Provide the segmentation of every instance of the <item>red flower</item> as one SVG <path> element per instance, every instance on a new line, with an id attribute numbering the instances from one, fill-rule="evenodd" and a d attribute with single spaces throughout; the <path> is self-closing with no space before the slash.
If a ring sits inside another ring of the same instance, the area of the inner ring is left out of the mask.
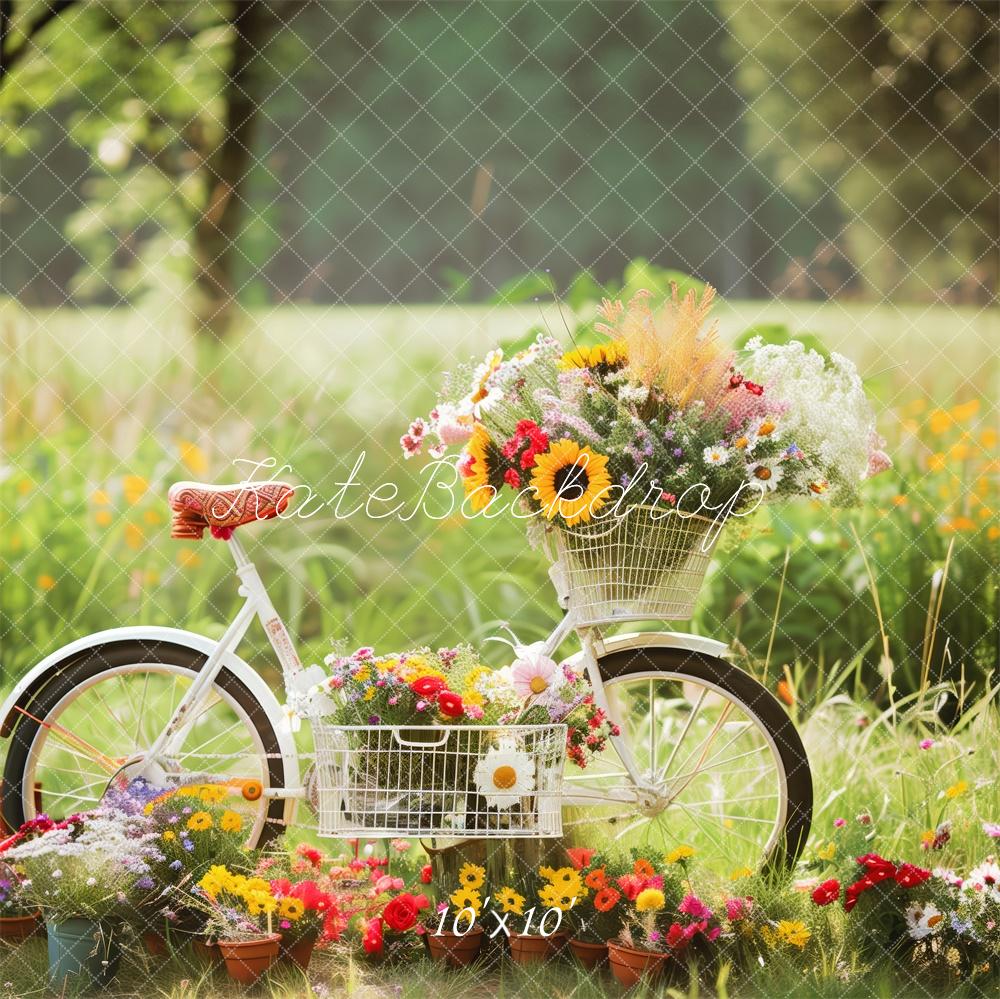
<path id="1" fill-rule="evenodd" d="M 618 878 L 617 883 L 628 900 L 633 901 L 646 886 L 646 878 L 633 874 L 628 874 Z"/>
<path id="2" fill-rule="evenodd" d="M 323 923 L 322 938 L 325 942 L 337 942 L 348 926 L 349 918 L 331 901 L 331 906 L 326 912 Z"/>
<path id="3" fill-rule="evenodd" d="M 520 489 L 521 485 L 521 479 L 519 474 L 514 468 L 509 468 L 504 473 L 503 479 L 505 483 L 515 489 Z"/>
<path id="4" fill-rule="evenodd" d="M 431 863 L 422 867 L 420 874 L 420 881 L 424 884 L 430 884 L 432 881 L 433 871 Z"/>
<path id="5" fill-rule="evenodd" d="M 893 863 L 874 853 L 870 853 L 857 858 L 857 863 L 866 868 L 866 877 L 873 885 L 896 876 L 896 868 Z"/>
<path id="6" fill-rule="evenodd" d="M 818 886 L 812 893 L 812 898 L 815 904 L 822 906 L 827 905 L 837 900 L 840 894 L 840 883 L 835 879 L 829 879 Z"/>
<path id="7" fill-rule="evenodd" d="M 589 865 L 596 850 L 580 847 L 575 847 L 571 848 L 567 848 L 566 852 L 576 870 L 581 870 Z"/>
<path id="8" fill-rule="evenodd" d="M 687 943 L 689 938 L 687 938 L 684 929 L 677 923 L 672 923 L 666 934 L 665 941 L 668 947 L 672 948 L 677 948 Z"/>
<path id="9" fill-rule="evenodd" d="M 762 386 L 751 381 L 745 381 L 743 384 L 748 391 L 757 396 L 762 395 L 764 390 Z"/>
<path id="10" fill-rule="evenodd" d="M 744 381 L 744 376 L 739 372 L 732 374 L 729 381 L 729 387 L 733 389 L 737 388 Z"/>
<path id="11" fill-rule="evenodd" d="M 386 925 L 392 930 L 399 932 L 405 932 L 416 924 L 418 917 L 418 911 L 417 902 L 414 896 L 408 893 L 403 893 L 388 902 L 383 911 L 382 916 Z"/>
<path id="12" fill-rule="evenodd" d="M 417 679 L 410 684 L 410 689 L 419 696 L 424 697 L 430 697 L 435 695 L 442 691 L 446 688 L 446 682 L 439 677 L 435 676 L 425 676 Z"/>
<path id="13" fill-rule="evenodd" d="M 277 897 L 285 897 L 291 893 L 292 886 L 290 880 L 282 878 L 271 880 L 270 885 L 273 894 Z"/>
<path id="14" fill-rule="evenodd" d="M 610 886 L 605 886 L 596 891 L 593 902 L 595 909 L 600 912 L 609 912 L 617 903 L 621 897 L 620 893 Z"/>
<path id="15" fill-rule="evenodd" d="M 931 877 L 931 872 L 908 863 L 903 863 L 899 867 L 895 875 L 895 879 L 898 884 L 905 888 L 912 888 L 918 886 Z"/>
<path id="16" fill-rule="evenodd" d="M 289 893 L 300 900 L 307 910 L 322 912 L 329 910 L 333 904 L 331 896 L 321 890 L 316 882 L 312 880 L 304 880 L 293 885 Z"/>
<path id="17" fill-rule="evenodd" d="M 850 912 L 855 906 L 861 894 L 875 885 L 867 876 L 848 887 L 845 894 L 845 899 L 844 908 L 845 912 Z"/>
<path id="18" fill-rule="evenodd" d="M 463 714 L 464 708 L 461 697 L 459 695 L 447 690 L 443 690 L 438 696 L 438 706 L 442 714 L 446 716 L 455 718 L 459 717 Z"/>
<path id="19" fill-rule="evenodd" d="M 362 941 L 365 952 L 369 954 L 381 954 L 383 950 L 383 920 L 379 917 L 375 917 L 367 922 L 365 933 Z"/>

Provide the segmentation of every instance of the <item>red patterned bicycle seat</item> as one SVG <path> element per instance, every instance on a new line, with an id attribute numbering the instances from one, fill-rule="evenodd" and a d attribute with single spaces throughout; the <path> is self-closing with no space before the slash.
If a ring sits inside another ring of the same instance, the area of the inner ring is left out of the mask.
<path id="1" fill-rule="evenodd" d="M 173 513 L 171 537 L 179 539 L 201 539 L 205 528 L 209 528 L 213 537 L 228 540 L 236 527 L 262 520 L 272 519 L 284 511 L 294 494 L 293 486 L 280 481 L 272 481 L 227 485 L 217 485 L 185 481 L 176 483 L 168 491 L 168 500 Z"/>

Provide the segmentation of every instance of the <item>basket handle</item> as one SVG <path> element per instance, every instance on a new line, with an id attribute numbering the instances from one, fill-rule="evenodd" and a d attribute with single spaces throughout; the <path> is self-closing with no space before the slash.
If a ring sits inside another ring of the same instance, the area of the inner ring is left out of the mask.
<path id="1" fill-rule="evenodd" d="M 437 742 L 427 742 L 403 739 L 398 730 L 394 728 L 392 731 L 392 735 L 395 741 L 401 746 L 411 748 L 437 748 L 445 744 L 449 737 L 450 732 L 446 731 Z"/>

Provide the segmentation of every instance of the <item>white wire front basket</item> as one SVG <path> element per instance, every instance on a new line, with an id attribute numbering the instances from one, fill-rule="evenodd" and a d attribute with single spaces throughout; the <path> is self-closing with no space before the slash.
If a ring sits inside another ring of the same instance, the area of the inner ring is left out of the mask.
<path id="1" fill-rule="evenodd" d="M 561 790 L 567 727 L 560 724 L 493 727 L 477 726 L 338 726 L 317 718 L 312 722 L 316 753 L 316 794 L 320 836 L 343 838 L 351 836 L 384 837 L 406 836 L 547 838 L 562 835 Z"/>
<path id="2" fill-rule="evenodd" d="M 597 624 L 632 619 L 688 620 L 692 615 L 720 532 L 717 522 L 705 517 L 638 505 L 606 520 L 572 529 L 556 529 L 557 573 L 568 596 L 568 607 L 580 624 Z"/>

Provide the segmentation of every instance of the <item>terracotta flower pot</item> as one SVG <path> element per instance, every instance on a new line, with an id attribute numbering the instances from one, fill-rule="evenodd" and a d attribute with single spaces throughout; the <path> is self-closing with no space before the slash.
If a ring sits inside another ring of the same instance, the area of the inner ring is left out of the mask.
<path id="1" fill-rule="evenodd" d="M 216 943 L 203 937 L 194 937 L 191 941 L 191 947 L 194 954 L 200 961 L 209 966 L 213 966 L 221 962 L 222 959 Z"/>
<path id="2" fill-rule="evenodd" d="M 608 962 L 608 944 L 571 938 L 569 942 L 570 949 L 579 962 L 588 969 L 594 969 Z"/>
<path id="3" fill-rule="evenodd" d="M 637 950 L 616 942 L 608 942 L 608 957 L 612 973 L 618 982 L 626 987 L 632 987 L 644 978 L 653 978 L 661 973 L 669 957 L 666 953 Z"/>
<path id="4" fill-rule="evenodd" d="M 439 933 L 429 932 L 424 936 L 431 955 L 435 960 L 442 960 L 451 967 L 464 967 L 472 964 L 480 952 L 483 936 L 483 928 L 476 926 L 464 935 L 460 935 L 446 931 Z"/>
<path id="5" fill-rule="evenodd" d="M 509 938 L 512 958 L 516 963 L 527 965 L 541 962 L 556 957 L 567 941 L 567 933 L 554 933 L 549 936 L 516 934 L 512 933 Z"/>
<path id="6" fill-rule="evenodd" d="M 283 935 L 282 939 L 280 955 L 282 961 L 293 964 L 304 971 L 308 968 L 318 937 L 318 933 L 311 933 L 294 940 L 286 940 Z"/>
<path id="7" fill-rule="evenodd" d="M 227 972 L 231 978 L 244 984 L 254 984 L 279 956 L 281 939 L 280 934 L 271 934 L 262 938 L 248 941 L 231 941 L 221 940 L 216 944 L 225 963 Z"/>
<path id="8" fill-rule="evenodd" d="M 0 917 L 0 939 L 11 941 L 21 941 L 27 939 L 41 931 L 43 925 L 40 911 L 31 914 L 19 916 Z"/>

